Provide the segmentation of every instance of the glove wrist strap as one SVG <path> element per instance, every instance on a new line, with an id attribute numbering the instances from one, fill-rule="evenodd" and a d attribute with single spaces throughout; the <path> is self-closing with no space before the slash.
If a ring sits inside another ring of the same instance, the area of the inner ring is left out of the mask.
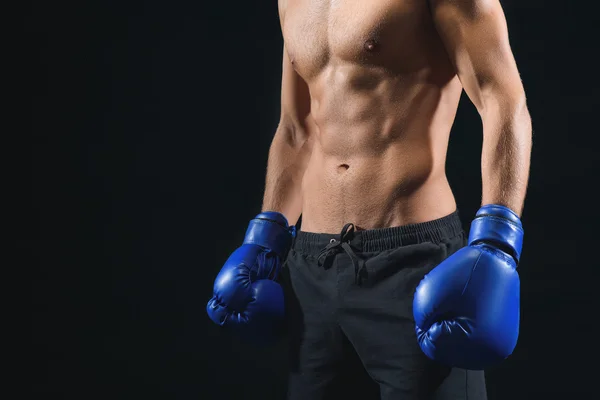
<path id="1" fill-rule="evenodd" d="M 247 229 L 243 244 L 253 244 L 267 248 L 277 253 L 280 257 L 284 258 L 291 244 L 293 238 L 296 232 L 294 226 L 290 227 L 286 218 L 281 213 L 269 211 L 261 213 L 251 220 Z"/>
<path id="2" fill-rule="evenodd" d="M 519 217 L 511 210 L 504 206 L 492 204 L 481 207 L 477 213 L 475 219 L 472 221 L 468 241 L 469 245 L 475 244 L 479 242 L 487 242 L 498 245 L 500 248 L 508 250 L 518 263 L 522 249 L 524 231 Z"/>

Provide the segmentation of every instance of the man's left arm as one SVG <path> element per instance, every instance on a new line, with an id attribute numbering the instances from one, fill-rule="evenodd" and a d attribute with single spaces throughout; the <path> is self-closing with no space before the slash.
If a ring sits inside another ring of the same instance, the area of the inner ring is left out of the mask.
<path id="1" fill-rule="evenodd" d="M 471 224 L 467 246 L 452 254 L 427 274 L 417 287 L 413 301 L 413 313 L 419 346 L 428 357 L 446 365 L 468 369 L 484 369 L 501 361 L 512 353 L 518 341 L 520 310 L 520 282 L 516 268 L 520 258 L 523 236 L 523 231 L 519 215 L 523 207 L 529 171 L 531 144 L 531 123 L 526 104 L 524 91 L 509 44 L 505 18 L 498 0 L 430 0 L 434 21 L 465 90 L 481 115 L 484 133 L 482 157 L 483 204 Z"/>
<path id="2" fill-rule="evenodd" d="M 525 93 L 510 45 L 505 16 L 499 0 L 429 0 L 434 23 L 466 93 L 477 109 L 481 117 L 483 127 L 482 170 L 482 205 L 493 204 L 504 205 L 520 216 L 523 207 L 529 174 L 532 134 L 531 121 L 527 107 Z"/>

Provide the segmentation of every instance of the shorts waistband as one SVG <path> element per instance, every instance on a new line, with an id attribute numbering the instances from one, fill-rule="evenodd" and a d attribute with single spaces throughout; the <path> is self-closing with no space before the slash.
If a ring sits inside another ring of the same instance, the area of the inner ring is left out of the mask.
<path id="1" fill-rule="evenodd" d="M 425 222 L 394 227 L 369 230 L 363 230 L 355 231 L 350 238 L 343 240 L 348 242 L 352 248 L 362 252 L 377 252 L 394 249 L 399 247 L 427 242 L 439 243 L 463 233 L 462 224 L 457 210 L 450 215 L 437 219 Z M 342 241 L 341 234 L 317 233 L 299 231 L 293 243 L 293 249 L 301 253 L 318 255 L 332 240 Z"/>

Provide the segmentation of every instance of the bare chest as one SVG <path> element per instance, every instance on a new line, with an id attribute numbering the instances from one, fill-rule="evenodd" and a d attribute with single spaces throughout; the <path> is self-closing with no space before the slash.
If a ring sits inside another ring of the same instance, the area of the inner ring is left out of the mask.
<path id="1" fill-rule="evenodd" d="M 390 69 L 405 68 L 423 52 L 418 46 L 424 46 L 433 31 L 426 0 L 287 0 L 285 15 L 283 21 L 283 34 L 288 54 L 296 70 L 307 80 L 325 68 L 328 64 L 338 61 L 385 67 Z"/>

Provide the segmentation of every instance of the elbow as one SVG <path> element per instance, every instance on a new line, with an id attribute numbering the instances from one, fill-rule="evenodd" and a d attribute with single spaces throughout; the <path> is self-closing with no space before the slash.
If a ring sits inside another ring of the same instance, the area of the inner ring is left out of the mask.
<path id="1" fill-rule="evenodd" d="M 530 113 L 526 103 L 526 100 L 524 94 L 522 99 L 519 103 L 517 107 L 513 110 L 512 119 L 513 123 L 517 129 L 524 137 L 527 142 L 531 142 L 532 132 L 532 121 Z"/>
<path id="2" fill-rule="evenodd" d="M 523 92 L 517 99 L 514 106 L 512 111 L 513 113 L 513 118 L 520 121 L 525 124 L 531 126 L 531 116 L 527 104 L 526 97 Z"/>
<path id="3" fill-rule="evenodd" d="M 524 91 L 520 90 L 512 93 L 497 90 L 489 93 L 484 99 L 483 106 L 479 111 L 483 121 L 484 125 L 495 125 L 499 124 L 505 127 L 509 126 L 517 131 L 531 134 L 531 116 L 528 109 L 526 97 Z"/>
<path id="4" fill-rule="evenodd" d="M 510 118 L 517 131 L 528 138 L 532 137 L 532 121 L 530 113 L 526 103 L 525 95 L 511 111 Z"/>
<path id="5" fill-rule="evenodd" d="M 527 99 L 523 89 L 516 90 L 513 88 L 494 87 L 484 91 L 484 95 L 482 100 L 483 106 L 480 111 L 499 113 L 520 118 L 528 115 Z"/>

